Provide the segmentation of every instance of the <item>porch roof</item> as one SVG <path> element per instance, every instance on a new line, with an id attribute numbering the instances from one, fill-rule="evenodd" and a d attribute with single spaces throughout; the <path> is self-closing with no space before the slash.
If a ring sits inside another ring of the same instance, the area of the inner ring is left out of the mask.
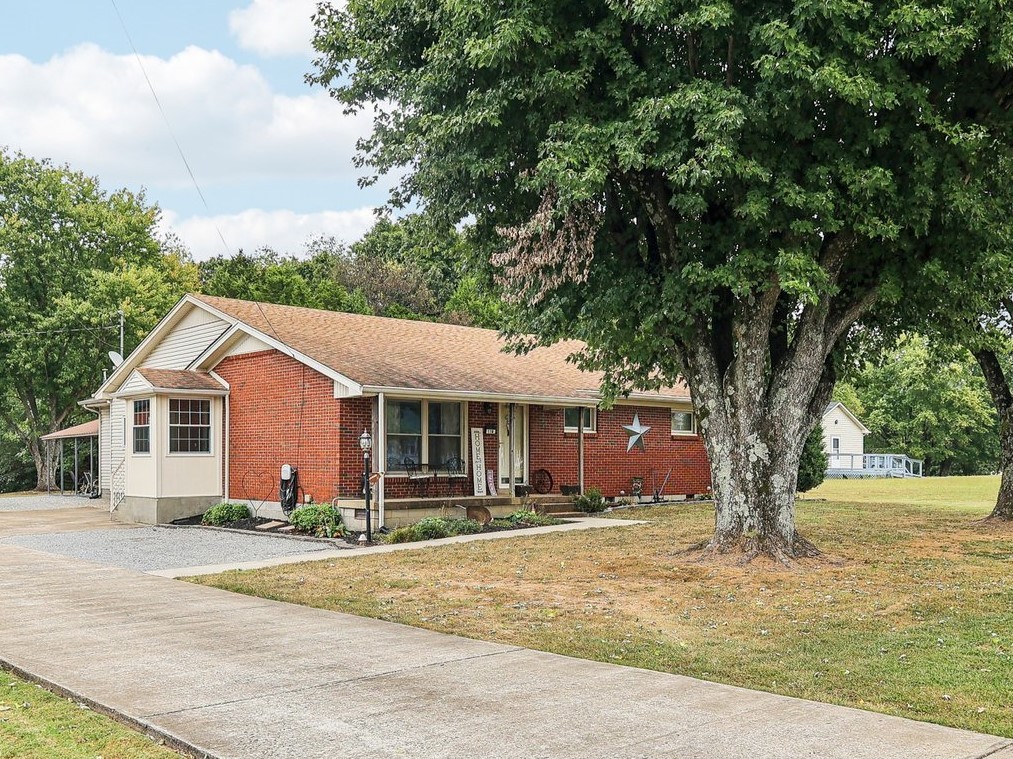
<path id="1" fill-rule="evenodd" d="M 42 436 L 41 440 L 48 441 L 79 438 L 97 437 L 99 434 L 99 420 L 95 419 L 90 421 L 80 424 Z"/>
<path id="2" fill-rule="evenodd" d="M 581 371 L 569 358 L 585 346 L 581 341 L 564 341 L 548 347 L 539 347 L 522 356 L 502 351 L 506 344 L 497 331 L 449 324 L 406 320 L 328 311 L 207 296 L 194 294 L 191 298 L 231 320 L 238 321 L 353 381 L 365 392 L 413 392 L 481 396 L 592 404 L 598 400 L 602 373 Z M 684 383 L 658 391 L 633 393 L 631 398 L 648 402 L 688 402 L 690 398 L 688 387 Z"/>
<path id="3" fill-rule="evenodd" d="M 208 373 L 190 370 L 178 370 L 143 367 L 136 371 L 156 389 L 182 390 L 205 390 L 220 391 L 226 389 L 224 385 Z"/>

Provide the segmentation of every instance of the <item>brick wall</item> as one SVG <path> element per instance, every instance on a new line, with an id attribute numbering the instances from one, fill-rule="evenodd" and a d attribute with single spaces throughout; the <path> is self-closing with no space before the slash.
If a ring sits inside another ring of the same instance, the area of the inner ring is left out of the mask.
<path id="1" fill-rule="evenodd" d="M 377 435 L 374 425 L 374 398 L 334 399 L 332 380 L 276 350 L 227 357 L 215 369 L 230 385 L 230 418 L 229 493 L 233 499 L 277 501 L 280 467 L 287 462 L 299 468 L 301 492 L 311 494 L 316 501 L 361 497 L 362 454 L 357 440 L 364 428 Z M 609 497 L 631 492 L 632 477 L 642 477 L 647 495 L 673 470 L 665 494 L 704 493 L 710 481 L 706 454 L 700 437 L 671 436 L 669 409 L 621 405 L 613 410 L 597 412 L 597 433 L 585 435 L 585 485 L 598 487 Z M 577 483 L 577 434 L 563 432 L 563 409 L 530 406 L 530 471 L 545 468 L 552 474 L 556 494 L 562 485 Z M 471 427 L 499 427 L 498 404 L 468 403 L 467 441 Z M 626 451 L 628 436 L 621 426 L 632 422 L 634 412 L 651 430 L 645 437 L 646 451 Z M 393 476 L 385 481 L 387 498 L 417 497 L 422 493 L 417 483 Z M 498 434 L 484 436 L 486 468 L 498 471 Z M 471 476 L 453 483 L 453 494 L 472 495 L 473 488 Z M 427 490 L 430 496 L 447 495 L 446 479 L 440 478 Z M 467 470 L 472 467 L 466 450 Z"/>
<path id="2" fill-rule="evenodd" d="M 634 476 L 643 478 L 643 493 L 649 495 L 661 485 L 670 469 L 672 473 L 664 491 L 666 495 L 704 493 L 710 485 L 710 469 L 705 449 L 700 436 L 671 436 L 670 410 L 663 408 L 622 405 L 607 411 L 599 410 L 597 414 L 597 432 L 585 434 L 585 488 L 598 487 L 607 498 L 630 493 Z M 550 472 L 554 481 L 553 490 L 557 493 L 561 485 L 576 485 L 578 481 L 578 451 L 577 432 L 563 432 L 563 409 L 532 406 L 530 410 L 530 465 L 532 472 L 543 467 Z M 629 436 L 622 426 L 632 424 L 634 414 L 638 414 L 641 424 L 652 428 L 644 437 L 645 451 L 636 448 L 626 453 Z"/>
<path id="3" fill-rule="evenodd" d="M 334 400 L 332 380 L 275 350 L 226 357 L 214 370 L 230 384 L 230 411 L 229 492 L 232 499 L 277 501 L 281 465 L 288 463 L 297 467 L 302 494 L 311 494 L 317 502 L 328 501 L 340 493 L 343 497 L 356 497 L 360 491 L 361 455 L 357 439 L 363 428 L 371 428 L 371 399 Z"/>

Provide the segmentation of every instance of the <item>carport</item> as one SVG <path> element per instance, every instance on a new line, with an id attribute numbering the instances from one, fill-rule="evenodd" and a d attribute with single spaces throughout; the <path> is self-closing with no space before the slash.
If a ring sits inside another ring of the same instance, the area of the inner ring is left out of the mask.
<path id="1" fill-rule="evenodd" d="M 86 494 L 97 497 L 99 492 L 97 455 L 99 447 L 97 441 L 99 434 L 99 419 L 94 420 L 42 436 L 46 446 L 47 471 L 52 472 L 54 464 L 54 448 L 57 452 L 60 490 L 61 495 L 66 494 L 65 484 L 66 468 L 65 453 L 68 443 L 73 443 L 73 476 L 74 488 L 71 494 L 77 494 L 84 490 Z M 80 453 L 83 441 L 87 441 L 89 453 L 88 460 L 88 470 L 83 473 L 84 481 L 82 482 L 80 469 Z M 47 478 L 47 493 L 52 491 L 51 479 Z"/>

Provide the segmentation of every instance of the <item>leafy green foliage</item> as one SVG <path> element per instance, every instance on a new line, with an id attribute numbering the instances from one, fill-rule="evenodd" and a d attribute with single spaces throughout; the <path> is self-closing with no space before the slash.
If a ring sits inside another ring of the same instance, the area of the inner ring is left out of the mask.
<path id="1" fill-rule="evenodd" d="M 572 500 L 576 510 L 587 513 L 598 513 L 604 511 L 606 507 L 606 502 L 602 493 L 597 487 L 592 487 L 587 489 L 584 493 L 573 496 Z"/>
<path id="2" fill-rule="evenodd" d="M 398 173 L 391 206 L 424 205 L 428 213 L 453 222 L 474 218 L 476 239 L 492 253 L 515 309 L 507 325 L 521 351 L 536 343 L 579 337 L 589 344 L 577 361 L 603 373 L 606 396 L 672 384 L 685 375 L 699 404 L 701 435 L 722 460 L 712 462 L 721 546 L 733 545 L 744 533 L 782 530 L 782 544 L 797 545 L 790 517 L 794 487 L 770 487 L 771 481 L 791 484 L 806 432 L 826 404 L 853 325 L 882 307 L 884 320 L 909 321 L 917 297 L 951 305 L 939 283 L 961 276 L 994 249 L 993 209 L 1010 207 L 1013 182 L 995 167 L 1007 163 L 1013 139 L 1008 85 L 1013 60 L 1009 10 L 1001 3 L 942 0 L 929 10 L 898 0 L 864 5 L 842 0 L 772 4 L 606 2 L 602 0 L 443 4 L 420 0 L 350 0 L 345 7 L 324 6 L 316 17 L 316 73 L 311 77 L 352 109 L 376 106 L 373 135 L 361 143 L 360 160 L 373 174 Z M 979 229 L 989 246 L 961 244 Z M 769 456 L 749 456 L 745 446 L 763 446 Z"/>
<path id="3" fill-rule="evenodd" d="M 549 526 L 561 524 L 564 521 L 546 514 L 539 514 L 533 511 L 524 509 L 513 512 L 500 520 L 495 520 L 498 522 L 505 522 L 512 526 Z"/>
<path id="4" fill-rule="evenodd" d="M 818 425 L 806 439 L 800 461 L 797 488 L 798 492 L 806 492 L 818 486 L 823 482 L 828 465 L 828 456 L 824 446 L 822 427 Z"/>
<path id="5" fill-rule="evenodd" d="M 220 526 L 252 517 L 250 509 L 246 504 L 231 502 L 223 502 L 213 506 L 206 511 L 201 520 L 202 525 Z"/>
<path id="6" fill-rule="evenodd" d="M 481 532 L 483 526 L 475 521 L 466 519 L 435 517 L 427 517 L 414 524 L 403 526 L 391 531 L 384 539 L 384 543 L 397 543 L 412 542 L 437 539 Z"/>
<path id="7" fill-rule="evenodd" d="M 182 294 L 197 287 L 196 270 L 178 245 L 157 236 L 158 209 L 147 204 L 143 195 L 121 190 L 107 194 L 92 177 L 15 153 L 0 151 L 0 330 L 0 433 L 6 441 L 17 441 L 32 456 L 40 488 L 48 484 L 40 436 L 89 417 L 76 405 L 101 383 L 105 354 L 111 349 L 119 350 L 117 311 L 122 309 L 126 318 L 125 350 L 130 351 Z"/>
<path id="8" fill-rule="evenodd" d="M 979 368 L 965 350 L 946 356 L 934 351 L 925 338 L 913 335 L 902 338 L 893 349 L 859 371 L 838 392 L 842 394 L 855 394 L 864 410 L 862 421 L 873 433 L 866 438 L 866 452 L 901 453 L 924 460 L 925 473 L 931 475 L 994 473 L 999 461 L 998 420 Z"/>
<path id="9" fill-rule="evenodd" d="M 298 508 L 289 515 L 289 522 L 300 532 L 322 537 L 332 538 L 342 536 L 344 532 L 343 522 L 339 510 L 329 504 L 308 504 Z"/>

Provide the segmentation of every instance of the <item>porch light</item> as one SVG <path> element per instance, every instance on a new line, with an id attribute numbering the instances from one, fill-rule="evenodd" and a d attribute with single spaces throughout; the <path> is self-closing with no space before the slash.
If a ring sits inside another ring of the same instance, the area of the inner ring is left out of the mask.
<path id="1" fill-rule="evenodd" d="M 372 437 L 368 431 L 369 430 L 364 430 L 362 434 L 359 437 L 359 444 L 362 451 L 367 452 L 371 449 L 372 445 Z"/>

